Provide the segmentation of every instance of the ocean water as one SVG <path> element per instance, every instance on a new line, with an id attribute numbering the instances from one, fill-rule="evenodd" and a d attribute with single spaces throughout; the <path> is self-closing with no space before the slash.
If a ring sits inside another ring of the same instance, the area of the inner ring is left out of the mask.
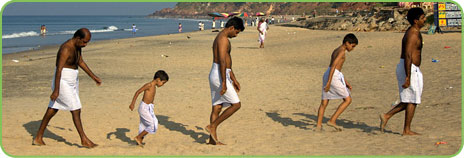
<path id="1" fill-rule="evenodd" d="M 159 18 L 151 18 L 144 16 L 2 16 L 2 54 L 6 54 L 35 49 L 40 49 L 40 47 L 52 45 L 59 45 L 71 38 L 76 30 L 84 27 L 89 29 L 92 34 L 92 41 L 138 37 L 147 36 L 178 33 L 178 24 L 182 22 L 183 32 L 190 32 L 198 30 L 198 24 L 201 20 L 205 25 L 205 29 L 210 29 L 212 24 L 212 19 L 181 19 Z M 45 36 L 40 35 L 40 29 L 41 25 L 46 25 L 47 31 Z M 132 24 L 136 25 L 137 30 L 135 36 L 132 32 Z M 219 26 L 219 21 L 216 21 L 216 26 Z"/>

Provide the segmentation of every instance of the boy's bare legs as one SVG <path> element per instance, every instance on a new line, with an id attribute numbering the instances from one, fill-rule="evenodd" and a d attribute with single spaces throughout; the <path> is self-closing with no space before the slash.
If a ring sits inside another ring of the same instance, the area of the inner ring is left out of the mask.
<path id="1" fill-rule="evenodd" d="M 388 112 L 387 113 L 382 115 L 381 113 L 380 117 L 381 121 L 380 126 L 380 131 L 383 132 L 384 132 L 385 127 L 389 119 L 397 113 L 402 111 L 406 109 L 407 103 L 400 103 L 398 104 Z"/>
<path id="2" fill-rule="evenodd" d="M 260 42 L 260 47 L 258 48 L 264 48 L 264 42 Z"/>
<path id="3" fill-rule="evenodd" d="M 94 144 L 91 140 L 90 141 L 87 137 L 84 132 L 81 121 L 80 116 L 80 114 L 81 110 L 80 109 L 72 111 L 71 112 L 73 119 L 74 124 L 78 132 L 81 139 L 81 142 L 82 146 L 90 148 L 96 147 L 97 145 L 98 144 Z"/>
<path id="4" fill-rule="evenodd" d="M 352 100 L 350 96 L 346 97 L 348 98 L 343 98 L 343 101 L 339 106 L 328 122 L 335 124 L 336 124 L 336 120 L 341 114 L 349 105 L 350 103 L 351 105 Z"/>
<path id="5" fill-rule="evenodd" d="M 403 135 L 421 135 L 418 133 L 414 132 L 410 130 L 411 123 L 415 112 L 416 104 L 408 103 L 406 108 L 405 117 L 405 121 Z"/>
<path id="6" fill-rule="evenodd" d="M 134 138 L 134 139 L 137 143 L 137 145 L 142 146 L 142 142 L 144 138 L 148 133 L 148 132 L 144 130 L 145 131 L 143 131 L 135 137 Z"/>
<path id="7" fill-rule="evenodd" d="M 46 145 L 43 141 L 43 137 L 44 131 L 46 128 L 48 124 L 52 117 L 56 114 L 58 110 L 57 109 L 53 109 L 49 107 L 48 107 L 41 122 L 40 126 L 35 139 L 33 141 L 33 145 Z"/>
<path id="8" fill-rule="evenodd" d="M 219 124 L 220 124 L 225 120 L 228 118 L 238 110 L 240 109 L 241 105 L 240 101 L 239 103 L 233 104 L 228 108 L 215 120 L 206 127 L 206 129 L 209 133 L 210 131 L 211 137 L 215 140 L 213 141 L 218 142 L 216 131 L 217 128 Z"/>
<path id="9" fill-rule="evenodd" d="M 321 100 L 321 102 L 318 112 L 318 116 L 316 130 L 320 131 L 321 129 L 322 131 L 322 122 L 324 113 L 329 101 L 330 100 Z"/>
<path id="10" fill-rule="evenodd" d="M 222 105 L 216 105 L 212 107 L 212 110 L 210 118 L 210 124 L 211 124 L 218 118 L 220 113 L 222 110 Z M 206 144 L 219 145 L 224 145 L 220 142 L 215 142 L 211 136 L 210 134 L 209 142 Z"/>

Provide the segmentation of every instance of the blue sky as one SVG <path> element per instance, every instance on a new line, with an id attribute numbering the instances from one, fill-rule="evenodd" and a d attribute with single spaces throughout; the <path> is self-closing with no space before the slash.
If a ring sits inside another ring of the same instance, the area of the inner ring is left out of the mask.
<path id="1" fill-rule="evenodd" d="M 147 15 L 164 8 L 173 8 L 177 2 L 14 2 L 16 3 L 11 3 L 4 7 L 3 15 Z"/>

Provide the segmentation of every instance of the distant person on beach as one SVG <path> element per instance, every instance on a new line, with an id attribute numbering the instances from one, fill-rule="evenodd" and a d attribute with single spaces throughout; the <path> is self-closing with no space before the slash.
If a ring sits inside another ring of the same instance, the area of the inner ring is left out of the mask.
<path id="1" fill-rule="evenodd" d="M 201 32 L 202 28 L 202 25 L 201 20 L 198 24 L 198 28 Z"/>
<path id="2" fill-rule="evenodd" d="M 136 26 L 134 23 L 132 26 L 132 33 L 135 34 L 136 34 L 136 29 L 137 31 Z"/>
<path id="3" fill-rule="evenodd" d="M 262 18 L 258 24 L 257 29 L 259 33 L 259 39 L 260 47 L 258 48 L 264 48 L 264 41 L 266 37 L 267 32 L 268 28 L 269 30 L 268 23 L 263 19 Z"/>
<path id="4" fill-rule="evenodd" d="M 421 103 L 421 96 L 423 88 L 423 76 L 421 70 L 420 70 L 423 42 L 420 30 L 424 25 L 426 20 L 424 12 L 421 8 L 411 8 L 407 14 L 407 19 L 411 25 L 405 33 L 402 39 L 402 45 L 400 61 L 397 65 L 396 73 L 398 84 L 400 99 L 402 101 L 385 114 L 380 114 L 380 122 L 381 120 L 380 129 L 383 132 L 387 123 L 390 118 L 399 112 L 405 110 L 405 119 L 403 135 L 420 135 L 418 133 L 411 131 L 410 127 L 415 111 L 416 106 Z"/>
<path id="5" fill-rule="evenodd" d="M 41 25 L 40 35 L 41 33 L 41 35 L 45 35 L 47 31 L 46 26 L 45 25 Z"/>
<path id="6" fill-rule="evenodd" d="M 216 23 L 214 19 L 212 22 L 212 29 L 215 29 L 216 25 Z"/>
<path id="7" fill-rule="evenodd" d="M 256 17 L 255 22 L 256 26 L 257 24 L 257 27 L 260 21 L 259 17 Z"/>
<path id="8" fill-rule="evenodd" d="M 344 76 L 341 71 L 346 58 L 346 53 L 352 51 L 358 44 L 358 40 L 355 35 L 350 33 L 345 36 L 343 40 L 342 45 L 335 49 L 332 54 L 330 64 L 323 76 L 323 81 L 321 103 L 319 109 L 316 130 L 318 131 L 322 131 L 322 122 L 324 113 L 327 106 L 330 100 L 335 99 L 343 99 L 343 102 L 339 106 L 326 125 L 330 126 L 334 128 L 338 131 L 342 131 L 342 127 L 336 125 L 336 120 L 341 114 L 350 104 L 352 100 L 350 93 L 352 87 L 349 82 L 345 80 Z"/>
<path id="9" fill-rule="evenodd" d="M 179 23 L 178 28 L 178 32 L 181 33 L 182 31 L 182 25 L 183 24 Z"/>
<path id="10" fill-rule="evenodd" d="M 80 114 L 82 107 L 79 96 L 78 66 L 85 72 L 96 82 L 97 86 L 101 86 L 102 80 L 94 74 L 83 60 L 81 48 L 85 47 L 91 39 L 91 34 L 89 30 L 85 28 L 81 28 L 75 32 L 73 37 L 62 44 L 57 52 L 55 75 L 52 84 L 52 89 L 53 91 L 50 97 L 50 101 L 46 112 L 42 120 L 38 131 L 36 137 L 33 141 L 33 145 L 45 145 L 43 138 L 44 131 L 52 117 L 60 110 L 66 110 L 71 112 L 74 124 L 81 139 L 81 145 L 88 148 L 92 148 L 96 146 L 85 134 L 82 126 Z"/>
<path id="11" fill-rule="evenodd" d="M 153 134 L 157 131 L 158 127 L 158 120 L 154 112 L 154 99 L 156 92 L 156 87 L 162 87 L 169 79 L 169 77 L 165 71 L 160 70 L 155 73 L 153 80 L 145 84 L 139 89 L 136 92 L 129 107 L 131 111 L 133 111 L 135 103 L 139 94 L 143 92 L 143 97 L 140 103 L 138 108 L 138 112 L 140 117 L 139 129 L 138 134 L 134 139 L 139 146 L 143 146 L 142 142 L 144 138 L 148 133 Z"/>
<path id="12" fill-rule="evenodd" d="M 211 134 L 210 139 L 208 144 L 219 145 L 226 145 L 218 141 L 216 130 L 218 126 L 238 110 L 240 109 L 241 103 L 237 94 L 241 88 L 239 83 L 236 78 L 232 69 L 231 46 L 229 39 L 235 37 L 245 29 L 242 18 L 233 17 L 226 23 L 225 27 L 216 37 L 213 43 L 213 64 L 209 76 L 212 104 L 212 110 L 210 118 L 210 123 L 205 129 Z M 230 106 L 220 115 L 222 108 Z"/>
<path id="13" fill-rule="evenodd" d="M 221 20 L 220 26 L 222 30 L 224 27 L 224 21 Z"/>

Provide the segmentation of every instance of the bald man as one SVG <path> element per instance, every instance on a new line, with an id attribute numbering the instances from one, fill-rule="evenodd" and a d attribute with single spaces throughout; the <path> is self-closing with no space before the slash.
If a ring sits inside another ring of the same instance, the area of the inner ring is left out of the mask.
<path id="1" fill-rule="evenodd" d="M 81 139 L 81 143 L 83 147 L 92 148 L 98 146 L 85 136 L 80 117 L 81 108 L 82 108 L 79 96 L 79 91 L 78 68 L 79 67 L 83 70 L 96 82 L 97 86 L 101 85 L 101 79 L 94 75 L 82 58 L 81 48 L 86 46 L 91 39 L 91 32 L 86 28 L 82 28 L 77 30 L 72 38 L 63 43 L 57 53 L 55 75 L 52 84 L 52 89 L 53 91 L 50 97 L 50 101 L 46 112 L 43 118 L 36 136 L 33 141 L 33 145 L 45 145 L 43 138 L 43 133 L 51 118 L 60 110 L 66 110 L 71 112 L 74 124 L 78 132 Z"/>

